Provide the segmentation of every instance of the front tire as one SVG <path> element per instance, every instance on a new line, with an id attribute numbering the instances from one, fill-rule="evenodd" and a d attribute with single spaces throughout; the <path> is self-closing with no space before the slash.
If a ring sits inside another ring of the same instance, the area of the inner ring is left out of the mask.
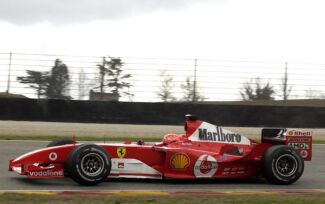
<path id="1" fill-rule="evenodd" d="M 82 185 L 88 185 L 86 186 L 96 185 L 106 180 L 110 172 L 111 168 L 111 161 L 108 154 L 106 150 L 101 147 L 97 145 L 91 144 L 85 144 L 79 146 L 72 150 L 67 159 L 66 166 L 69 175 L 73 180 Z"/>
<path id="2" fill-rule="evenodd" d="M 293 148 L 286 145 L 277 145 L 269 148 L 265 153 L 262 160 L 262 168 L 264 176 L 270 183 L 275 184 L 288 185 L 293 183 L 299 179 L 303 173 L 304 169 L 304 161 L 300 154 Z"/>

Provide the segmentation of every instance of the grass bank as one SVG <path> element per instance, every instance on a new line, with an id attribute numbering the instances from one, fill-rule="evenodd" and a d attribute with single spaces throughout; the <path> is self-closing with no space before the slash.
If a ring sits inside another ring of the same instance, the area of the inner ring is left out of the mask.
<path id="1" fill-rule="evenodd" d="M 209 195 L 200 194 L 196 195 L 180 194 L 164 194 L 160 195 L 148 194 L 136 194 L 114 195 L 86 195 L 81 193 L 79 194 L 71 193 L 73 194 L 49 194 L 17 193 L 3 193 L 0 197 L 0 203 L 22 203 L 26 204 L 45 203 L 61 203 L 70 204 L 77 203 L 86 204 L 93 203 L 118 204 L 127 203 L 132 204 L 155 203 L 170 204 L 168 203 L 183 204 L 196 204 L 198 203 L 203 204 L 207 203 L 208 204 L 216 203 L 221 204 L 238 203 L 267 204 L 271 203 L 302 204 L 325 203 L 325 193 L 319 193 L 269 193 L 268 194 L 262 193 L 246 193 L 228 194 L 224 193 Z"/>

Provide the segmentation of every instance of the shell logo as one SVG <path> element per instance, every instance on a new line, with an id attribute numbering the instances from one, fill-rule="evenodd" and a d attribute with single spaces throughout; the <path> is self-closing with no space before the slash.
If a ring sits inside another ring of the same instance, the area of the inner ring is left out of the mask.
<path id="1" fill-rule="evenodd" d="M 293 131 L 289 131 L 288 134 L 290 136 L 292 136 L 294 134 Z"/>
<path id="2" fill-rule="evenodd" d="M 186 169 L 189 165 L 190 164 L 190 160 L 187 154 L 181 153 L 177 153 L 173 155 L 170 160 L 170 164 L 172 168 L 178 170 L 182 170 Z"/>

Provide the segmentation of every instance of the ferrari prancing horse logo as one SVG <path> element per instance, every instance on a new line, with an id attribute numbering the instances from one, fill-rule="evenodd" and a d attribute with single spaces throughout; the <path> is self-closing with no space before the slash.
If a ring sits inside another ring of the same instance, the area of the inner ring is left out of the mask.
<path id="1" fill-rule="evenodd" d="M 119 158 L 123 158 L 125 156 L 126 152 L 126 148 L 124 147 L 118 147 L 117 150 L 117 155 Z"/>

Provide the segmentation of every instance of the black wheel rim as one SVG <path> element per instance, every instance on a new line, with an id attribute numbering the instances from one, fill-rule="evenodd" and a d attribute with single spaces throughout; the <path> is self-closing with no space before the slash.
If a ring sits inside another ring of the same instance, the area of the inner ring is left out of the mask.
<path id="1" fill-rule="evenodd" d="M 275 167 L 278 174 L 284 177 L 289 177 L 295 174 L 296 170 L 297 170 L 298 164 L 297 160 L 293 155 L 289 154 L 284 154 L 277 158 L 276 162 L 275 163 Z"/>
<path id="2" fill-rule="evenodd" d="M 94 153 L 89 153 L 85 155 L 84 155 L 81 160 L 81 169 L 84 174 L 90 177 L 95 177 L 101 174 L 104 168 L 104 161 L 100 154 Z"/>

